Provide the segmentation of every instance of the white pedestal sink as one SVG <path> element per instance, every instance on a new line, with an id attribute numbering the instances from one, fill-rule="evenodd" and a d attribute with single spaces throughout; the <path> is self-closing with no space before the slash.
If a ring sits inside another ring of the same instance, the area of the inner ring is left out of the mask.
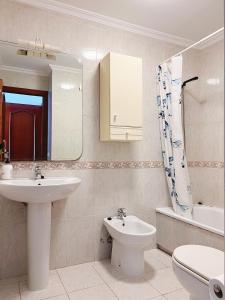
<path id="1" fill-rule="evenodd" d="M 28 261 L 28 286 L 30 290 L 38 290 L 43 289 L 48 285 L 49 269 L 50 234 L 51 220 L 51 202 L 66 198 L 74 191 L 76 187 L 82 180 L 75 178 L 59 177 L 61 178 L 51 178 L 34 180 L 30 179 L 22 179 L 0 180 L 0 194 L 8 199 L 20 202 L 26 202 L 28 205 L 27 217 Z"/>

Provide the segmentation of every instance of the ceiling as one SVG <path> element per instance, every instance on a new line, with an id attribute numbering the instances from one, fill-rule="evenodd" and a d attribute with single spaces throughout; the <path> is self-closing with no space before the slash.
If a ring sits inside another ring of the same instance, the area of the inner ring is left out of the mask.
<path id="1" fill-rule="evenodd" d="M 223 0 L 55 0 L 53 1 L 74 6 L 82 9 L 91 11 L 100 14 L 125 21 L 134 24 L 180 37 L 193 41 L 197 41 L 202 38 L 222 27 L 224 22 L 223 17 Z"/>
<path id="2" fill-rule="evenodd" d="M 44 76 L 49 74 L 51 69 L 50 70 L 50 65 L 55 65 L 60 66 L 66 68 L 72 69 L 72 68 L 76 70 L 81 69 L 81 65 L 72 55 L 61 53 L 56 54 L 56 59 L 54 60 L 43 59 L 35 57 L 18 55 L 17 53 L 18 49 L 24 49 L 24 47 L 20 47 L 13 44 L 8 43 L 0 42 L 0 74 L 2 70 L 20 71 L 25 73 L 30 72 L 38 74 Z"/>

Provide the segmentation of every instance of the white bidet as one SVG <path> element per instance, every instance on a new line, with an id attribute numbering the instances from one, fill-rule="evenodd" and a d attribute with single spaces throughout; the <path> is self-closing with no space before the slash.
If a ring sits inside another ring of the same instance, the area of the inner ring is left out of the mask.
<path id="1" fill-rule="evenodd" d="M 121 219 L 117 218 L 119 217 L 107 218 L 104 219 L 104 223 L 109 233 L 112 237 L 113 241 L 111 264 L 117 268 L 121 270 L 122 273 L 129 276 L 141 276 L 144 272 L 144 250 L 151 246 L 153 244 L 156 231 L 155 227 L 141 220 L 135 216 L 128 216 Z"/>

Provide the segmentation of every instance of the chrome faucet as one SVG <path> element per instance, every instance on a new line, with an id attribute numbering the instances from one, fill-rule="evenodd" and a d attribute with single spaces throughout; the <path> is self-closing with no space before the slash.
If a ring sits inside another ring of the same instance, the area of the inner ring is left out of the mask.
<path id="1" fill-rule="evenodd" d="M 117 217 L 123 221 L 124 224 L 124 219 L 126 216 L 126 209 L 124 208 L 119 208 L 117 211 Z"/>
<path id="2" fill-rule="evenodd" d="M 44 179 L 44 175 L 43 177 L 40 166 L 36 165 L 34 169 L 34 178 L 35 180 L 40 179 Z"/>

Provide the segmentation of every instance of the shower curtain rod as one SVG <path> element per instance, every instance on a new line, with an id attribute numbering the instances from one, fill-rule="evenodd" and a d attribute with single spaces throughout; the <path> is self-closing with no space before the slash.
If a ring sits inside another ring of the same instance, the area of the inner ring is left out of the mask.
<path id="1" fill-rule="evenodd" d="M 179 55 L 194 47 L 198 45 L 204 41 L 223 31 L 224 29 L 224 27 L 221 28 L 209 35 L 203 38 L 197 42 L 196 42 L 182 50 L 174 55 L 173 55 L 162 62 L 164 63 L 169 61 L 170 59 Z"/>

